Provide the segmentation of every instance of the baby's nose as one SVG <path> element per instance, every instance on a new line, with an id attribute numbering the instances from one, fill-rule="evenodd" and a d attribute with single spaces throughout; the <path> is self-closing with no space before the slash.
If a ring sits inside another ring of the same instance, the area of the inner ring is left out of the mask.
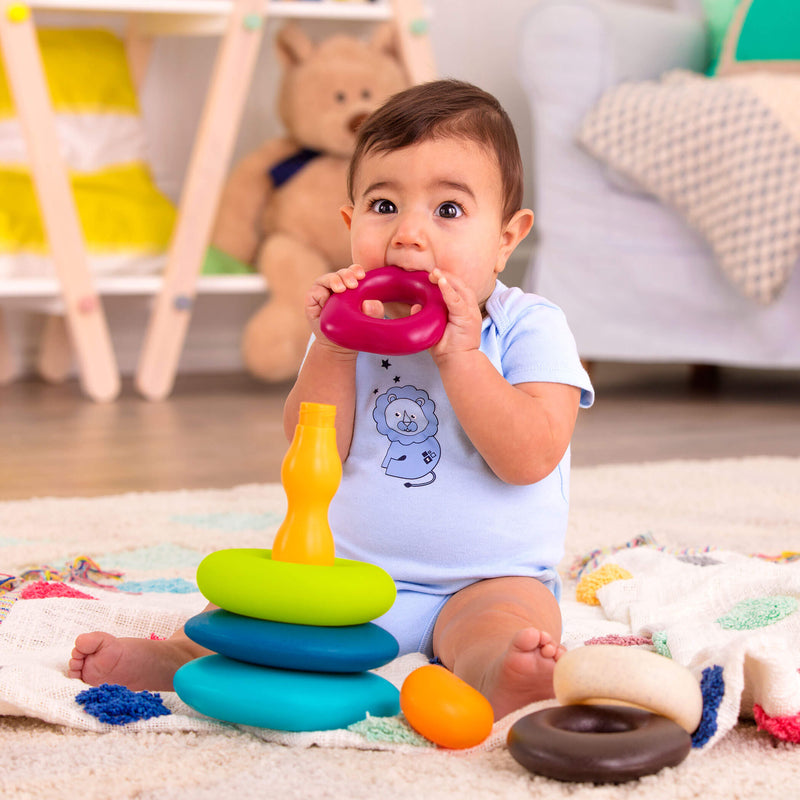
<path id="1" fill-rule="evenodd" d="M 425 232 L 425 225 L 422 215 L 414 213 L 402 214 L 398 219 L 393 239 L 393 243 L 397 246 L 416 246 L 420 247 L 424 245 L 426 239 Z"/>

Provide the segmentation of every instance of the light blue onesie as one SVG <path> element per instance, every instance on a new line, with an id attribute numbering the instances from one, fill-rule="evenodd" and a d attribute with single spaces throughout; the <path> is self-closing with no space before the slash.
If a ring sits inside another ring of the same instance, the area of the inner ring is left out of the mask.
<path id="1" fill-rule="evenodd" d="M 342 483 L 328 513 L 339 556 L 378 564 L 389 572 L 397 584 L 398 596 L 393 608 L 375 622 L 390 631 L 400 642 L 400 653 L 419 651 L 432 655 L 432 629 L 440 610 L 452 594 L 481 579 L 504 576 L 530 576 L 540 579 L 559 597 L 560 584 L 555 567 L 562 558 L 567 521 L 569 484 L 569 449 L 556 469 L 536 485 L 510 486 L 496 477 L 465 435 L 446 396 L 435 364 L 428 351 L 403 357 L 360 353 L 357 360 L 355 425 L 350 452 L 344 466 Z M 581 387 L 581 407 L 591 406 L 594 397 L 590 379 L 580 363 L 572 334 L 560 309 L 544 299 L 498 283 L 487 303 L 480 348 L 510 383 L 555 382 Z M 502 430 L 505 420 L 497 415 L 497 430 Z M 486 407 L 485 414 L 494 416 L 496 409 Z"/>

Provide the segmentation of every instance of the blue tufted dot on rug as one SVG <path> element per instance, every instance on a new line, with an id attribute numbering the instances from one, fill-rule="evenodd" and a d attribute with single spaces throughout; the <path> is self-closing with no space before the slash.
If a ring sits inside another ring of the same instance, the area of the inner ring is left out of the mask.
<path id="1" fill-rule="evenodd" d="M 718 665 L 707 667 L 703 670 L 701 680 L 701 692 L 703 699 L 703 710 L 700 724 L 692 736 L 692 748 L 701 748 L 713 737 L 717 730 L 717 716 L 725 691 L 725 685 L 723 677 L 723 667 Z"/>
<path id="2" fill-rule="evenodd" d="M 112 684 L 103 684 L 83 691 L 76 695 L 76 702 L 83 706 L 85 711 L 102 722 L 114 725 L 122 725 L 137 721 L 170 714 L 170 710 L 165 707 L 160 694 L 146 691 L 134 692 L 123 686 Z"/>

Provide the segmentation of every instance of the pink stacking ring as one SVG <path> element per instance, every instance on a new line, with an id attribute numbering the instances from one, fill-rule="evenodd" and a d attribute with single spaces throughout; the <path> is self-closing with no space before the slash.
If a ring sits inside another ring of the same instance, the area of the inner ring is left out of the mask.
<path id="1" fill-rule="evenodd" d="M 447 309 L 438 286 L 430 282 L 427 271 L 407 271 L 395 266 L 387 266 L 368 271 L 355 289 L 331 295 L 323 308 L 320 318 L 321 331 L 331 341 L 349 349 L 386 355 L 406 355 L 426 350 L 441 339 L 447 322 Z M 363 301 L 371 299 L 387 302 L 398 302 L 422 307 L 418 313 L 399 319 L 383 319 L 366 316 L 362 309 Z"/>

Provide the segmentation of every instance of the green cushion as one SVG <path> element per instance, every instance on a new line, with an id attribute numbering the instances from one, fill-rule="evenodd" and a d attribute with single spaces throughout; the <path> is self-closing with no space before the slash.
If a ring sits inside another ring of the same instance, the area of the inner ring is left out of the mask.
<path id="1" fill-rule="evenodd" d="M 800 60 L 800 15 L 798 7 L 798 0 L 753 0 L 743 24 L 735 54 L 736 61 Z"/>
<path id="2" fill-rule="evenodd" d="M 707 74 L 714 74 L 719 56 L 726 33 L 740 0 L 702 0 L 702 3 L 708 29 L 710 61 Z"/>
<path id="3" fill-rule="evenodd" d="M 761 70 L 791 72 L 800 72 L 800 15 L 798 11 L 798 0 L 740 0 L 730 22 L 714 72 L 725 75 L 737 72 Z"/>
<path id="4" fill-rule="evenodd" d="M 207 275 L 232 274 L 251 274 L 256 271 L 250 266 L 240 261 L 234 257 L 220 250 L 211 244 L 207 249 L 202 269 L 202 274 Z"/>

